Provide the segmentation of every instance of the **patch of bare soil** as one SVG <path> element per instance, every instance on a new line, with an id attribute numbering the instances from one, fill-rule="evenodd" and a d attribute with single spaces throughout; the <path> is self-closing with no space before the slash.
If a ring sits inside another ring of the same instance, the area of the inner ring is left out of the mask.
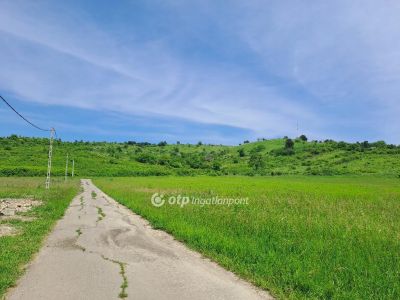
<path id="1" fill-rule="evenodd" d="M 4 224 L 0 224 L 0 237 L 5 236 L 10 236 L 18 234 L 18 230 L 13 227 L 9 225 Z"/>
<path id="2" fill-rule="evenodd" d="M 7 217 L 14 216 L 19 213 L 23 213 L 28 211 L 32 209 L 32 208 L 40 205 L 43 203 L 42 202 L 38 200 L 28 199 L 0 199 L 0 217 L 7 216 Z"/>

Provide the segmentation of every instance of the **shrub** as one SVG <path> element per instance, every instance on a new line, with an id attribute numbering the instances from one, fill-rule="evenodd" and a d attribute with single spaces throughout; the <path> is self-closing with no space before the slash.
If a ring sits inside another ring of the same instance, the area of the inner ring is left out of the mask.
<path id="1" fill-rule="evenodd" d="M 285 149 L 293 149 L 294 145 L 294 143 L 292 139 L 286 139 L 285 144 Z"/>
<path id="2" fill-rule="evenodd" d="M 259 153 L 253 153 L 250 157 L 249 162 L 249 166 L 253 168 L 254 170 L 258 170 L 264 167 L 265 166 L 265 162 L 262 155 Z"/>
<path id="3" fill-rule="evenodd" d="M 141 153 L 136 157 L 136 161 L 143 163 L 155 164 L 157 162 L 157 158 L 153 155 L 149 153 Z"/>
<path id="4" fill-rule="evenodd" d="M 306 142 L 308 139 L 303 133 L 299 138 L 300 140 Z"/>

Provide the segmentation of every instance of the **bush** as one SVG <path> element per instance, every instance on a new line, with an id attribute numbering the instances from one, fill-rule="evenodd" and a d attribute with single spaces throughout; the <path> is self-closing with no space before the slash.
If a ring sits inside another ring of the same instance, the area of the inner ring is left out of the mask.
<path id="1" fill-rule="evenodd" d="M 300 140 L 306 142 L 308 139 L 303 133 L 299 138 Z"/>
<path id="2" fill-rule="evenodd" d="M 149 153 L 141 153 L 136 157 L 136 161 L 143 163 L 156 164 L 157 162 L 157 158 L 153 155 Z"/>
<path id="3" fill-rule="evenodd" d="M 259 153 L 253 153 L 250 157 L 249 162 L 249 166 L 253 168 L 254 170 L 258 170 L 264 167 L 265 166 L 265 162 L 262 155 Z"/>
<path id="4" fill-rule="evenodd" d="M 294 144 L 293 140 L 289 138 L 290 139 L 286 139 L 285 144 L 285 149 L 293 149 L 294 145 Z"/>
<path id="5" fill-rule="evenodd" d="M 273 150 L 270 152 L 272 155 L 279 156 L 289 156 L 295 154 L 295 151 L 293 149 L 289 148 L 285 148 L 283 149 L 277 149 Z"/>
<path id="6" fill-rule="evenodd" d="M 251 153 L 262 152 L 264 149 L 265 151 L 265 146 L 261 144 L 262 145 L 258 145 L 251 150 Z"/>

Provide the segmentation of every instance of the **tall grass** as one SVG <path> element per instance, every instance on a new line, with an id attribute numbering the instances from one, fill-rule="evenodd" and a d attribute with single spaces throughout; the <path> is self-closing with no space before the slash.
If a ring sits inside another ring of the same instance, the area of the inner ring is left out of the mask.
<path id="1" fill-rule="evenodd" d="M 317 298 L 322 299 L 400 299 L 400 180 L 368 177 L 360 178 L 293 177 L 269 178 L 225 177 L 164 178 L 149 177 L 145 178 L 132 178 L 96 179 L 95 184 L 120 202 L 146 218 L 157 228 L 163 229 L 222 265 L 280 298 L 299 299 Z M 150 198 L 155 191 L 167 195 L 181 194 L 208 197 L 214 195 L 221 197 L 249 197 L 249 204 L 240 206 L 204 206 L 188 205 L 183 207 L 167 205 L 157 208 L 151 205 Z"/>
<path id="2" fill-rule="evenodd" d="M 0 224 L 8 223 L 19 229 L 21 234 L 14 236 L 8 236 L 0 237 L 0 298 L 8 288 L 14 285 L 17 279 L 23 272 L 23 267 L 41 247 L 43 239 L 58 219 L 62 217 L 71 200 L 77 194 L 79 185 L 77 180 L 72 180 L 65 183 L 64 181 L 53 179 L 51 190 L 44 190 L 44 178 L 4 178 L 0 177 L 0 198 L 18 198 L 31 197 L 43 201 L 43 205 L 35 208 L 26 214 L 35 217 L 34 221 L 24 222 L 15 220 L 11 221 L 0 221 Z"/>

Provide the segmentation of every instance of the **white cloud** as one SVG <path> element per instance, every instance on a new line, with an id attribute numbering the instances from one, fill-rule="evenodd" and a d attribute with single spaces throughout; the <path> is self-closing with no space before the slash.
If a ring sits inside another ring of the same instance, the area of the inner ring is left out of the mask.
<path id="1" fill-rule="evenodd" d="M 21 99 L 50 104 L 60 104 L 95 109 L 109 109 L 133 114 L 174 116 L 211 124 L 221 124 L 251 129 L 257 136 L 295 135 L 296 121 L 300 122 L 307 133 L 321 138 L 329 134 L 324 128 L 347 117 L 338 110 L 337 114 L 324 115 L 324 110 L 333 105 L 345 110 L 347 105 L 356 109 L 366 118 L 372 117 L 392 119 L 399 113 L 399 105 L 395 97 L 399 94 L 400 54 L 400 34 L 398 16 L 399 4 L 387 0 L 387 6 L 374 2 L 320 2 L 307 5 L 300 1 L 295 2 L 233 1 L 230 6 L 220 7 L 203 2 L 162 4 L 162 8 L 175 10 L 183 28 L 175 28 L 172 38 L 179 34 L 204 39 L 208 37 L 202 33 L 203 22 L 210 24 L 225 37 L 228 44 L 244 47 L 261 62 L 260 70 L 282 80 L 277 84 L 267 83 L 262 79 L 245 71 L 240 63 L 202 65 L 183 57 L 171 48 L 171 36 L 145 41 L 128 29 L 123 36 L 99 26 L 89 14 L 62 4 L 39 2 L 14 1 L 0 3 L 0 62 L 4 69 L 0 73 L 0 88 L 19 95 Z M 393 132 L 400 132 L 399 124 L 394 130 L 390 125 L 382 127 L 381 135 L 390 139 Z M 287 93 L 286 85 L 291 83 L 304 94 Z M 214 45 L 225 51 L 230 51 L 222 45 Z M 375 126 L 372 121 L 366 127 Z M 362 122 L 355 117 L 354 122 Z"/>

